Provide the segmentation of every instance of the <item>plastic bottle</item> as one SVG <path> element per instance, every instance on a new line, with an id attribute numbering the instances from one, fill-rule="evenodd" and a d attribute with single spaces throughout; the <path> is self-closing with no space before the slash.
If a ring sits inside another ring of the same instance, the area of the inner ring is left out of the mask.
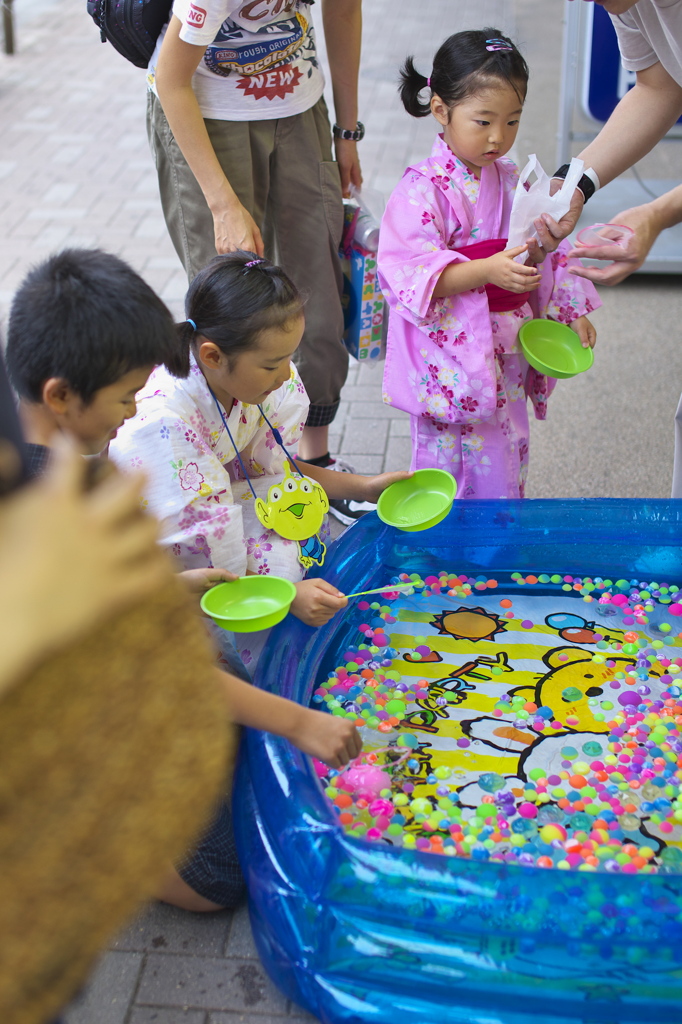
<path id="1" fill-rule="evenodd" d="M 353 236 L 356 243 L 363 248 L 371 252 L 377 252 L 379 240 L 380 221 L 385 204 L 382 195 L 373 189 L 365 189 L 361 191 L 351 186 L 351 196 L 358 205 L 359 211 Z"/>
<path id="2" fill-rule="evenodd" d="M 372 252 L 376 252 L 378 248 L 379 238 L 379 225 L 370 212 L 362 207 L 361 203 L 354 231 L 354 240 L 358 245 L 367 250 Z"/>

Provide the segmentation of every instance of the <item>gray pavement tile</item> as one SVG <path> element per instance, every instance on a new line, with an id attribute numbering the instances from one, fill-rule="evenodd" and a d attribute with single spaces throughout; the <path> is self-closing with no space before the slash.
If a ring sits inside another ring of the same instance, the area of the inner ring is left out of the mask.
<path id="1" fill-rule="evenodd" d="M 412 456 L 412 449 L 410 436 L 393 436 L 389 438 L 384 461 L 385 471 L 408 470 L 410 465 Z"/>
<path id="2" fill-rule="evenodd" d="M 289 1010 L 291 1015 L 291 1021 L 294 1024 L 313 1024 L 320 1019 L 307 1012 L 296 1004 L 290 1001 L 289 1006 Z"/>
<path id="3" fill-rule="evenodd" d="M 193 1010 L 176 1007 L 171 1009 L 158 1007 L 146 1007 L 142 1008 L 134 1008 L 127 1024 L 206 1024 L 206 1013 L 201 1010 Z"/>
<path id="4" fill-rule="evenodd" d="M 339 454 L 350 462 L 358 473 L 366 475 L 374 475 L 383 472 L 384 455 L 362 455 L 358 453 L 351 453 L 342 448 Z"/>
<path id="5" fill-rule="evenodd" d="M 306 1012 L 291 1002 L 288 1005 L 290 1012 L 286 1015 L 271 1015 L 263 1016 L 249 1013 L 245 1014 L 237 1012 L 231 1013 L 210 1013 L 208 1024 L 316 1024 L 320 1019 Z"/>
<path id="6" fill-rule="evenodd" d="M 83 156 L 85 152 L 85 146 L 73 145 L 71 146 L 60 146 L 55 152 L 52 158 L 53 164 L 61 166 L 74 166 Z"/>
<path id="7" fill-rule="evenodd" d="M 349 359 L 349 368 L 344 388 L 356 384 L 357 379 L 360 368 L 356 360 L 352 356 Z M 343 389 L 342 391 L 342 398 L 343 396 Z"/>
<path id="8" fill-rule="evenodd" d="M 224 955 L 230 957 L 253 958 L 258 959 L 258 954 L 254 942 L 249 918 L 248 907 L 246 903 L 233 912 L 224 950 Z"/>
<path id="9" fill-rule="evenodd" d="M 56 220 L 82 220 L 88 213 L 87 209 L 83 207 L 78 207 L 59 206 L 55 207 L 38 207 L 29 211 L 27 218 L 29 221 L 36 220 L 43 220 L 47 221 Z"/>
<path id="10" fill-rule="evenodd" d="M 136 998 L 137 1005 L 173 1006 L 178 1005 L 202 1009 L 247 1011 L 260 1014 L 286 1014 L 286 1001 L 267 977 L 260 963 L 251 959 L 230 959 L 149 954 L 145 965 Z"/>
<path id="11" fill-rule="evenodd" d="M 147 952 L 179 953 L 210 956 L 221 954 L 230 928 L 232 915 L 230 911 L 206 914 L 187 912 L 162 903 L 153 903 L 119 935 L 112 945 L 114 949 Z"/>
<path id="12" fill-rule="evenodd" d="M 362 384 L 346 385 L 343 390 L 343 397 L 344 401 L 352 403 L 364 403 L 368 405 L 382 402 L 381 378 L 376 383 L 368 384 Z"/>
<path id="13" fill-rule="evenodd" d="M 344 431 L 342 450 L 343 454 L 358 454 L 379 455 L 384 453 L 388 431 L 388 421 L 376 418 L 357 418 L 349 420 Z"/>
<path id="14" fill-rule="evenodd" d="M 263 1016 L 259 1014 L 234 1012 L 235 1013 L 226 1012 L 228 1013 L 214 1013 L 209 1015 L 209 1024 L 297 1024 L 296 1019 L 282 1015 L 274 1015 L 270 1014 Z"/>
<path id="15" fill-rule="evenodd" d="M 109 952 L 96 969 L 88 985 L 63 1016 L 66 1024 L 124 1024 L 129 1004 L 135 990 L 143 957 L 141 953 L 125 952 Z"/>
<path id="16" fill-rule="evenodd" d="M 396 437 L 410 437 L 410 419 L 408 414 L 400 412 L 400 417 L 392 418 L 390 422 L 389 431 L 389 438 Z"/>
<path id="17" fill-rule="evenodd" d="M 42 196 L 42 202 L 46 204 L 55 203 L 64 203 L 70 201 L 77 192 L 81 196 L 81 191 L 77 183 L 60 183 L 51 185 Z"/>
<path id="18" fill-rule="evenodd" d="M 372 400 L 365 400 L 357 401 L 353 396 L 349 397 L 349 403 L 348 416 L 349 420 L 366 417 L 368 413 L 373 417 L 385 419 L 392 419 L 406 415 L 400 411 L 383 403 L 380 391 Z"/>
<path id="19" fill-rule="evenodd" d="M 177 271 L 182 269 L 176 256 L 171 257 L 163 256 L 151 257 L 148 261 L 147 266 L 151 269 L 167 269 Z"/>
<path id="20" fill-rule="evenodd" d="M 384 360 L 374 361 L 366 362 L 358 366 L 357 379 L 357 383 L 361 385 L 370 386 L 377 385 L 381 388 L 383 377 L 383 372 Z"/>

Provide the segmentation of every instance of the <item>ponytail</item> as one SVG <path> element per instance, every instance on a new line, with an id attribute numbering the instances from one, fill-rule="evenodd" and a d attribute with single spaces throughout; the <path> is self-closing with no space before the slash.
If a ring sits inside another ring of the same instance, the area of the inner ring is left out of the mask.
<path id="1" fill-rule="evenodd" d="M 172 354 L 165 359 L 164 364 L 170 373 L 177 378 L 185 378 L 189 375 L 190 367 L 190 347 L 196 333 L 189 321 L 184 321 L 175 325 L 176 337 L 176 346 Z"/>
<path id="2" fill-rule="evenodd" d="M 402 102 L 407 112 L 414 117 L 424 117 L 431 113 L 430 102 L 424 102 L 419 99 L 419 94 L 430 85 L 430 80 L 417 71 L 414 65 L 414 60 L 412 56 L 408 56 L 400 71 L 400 83 L 399 91 Z"/>
<path id="3" fill-rule="evenodd" d="M 408 57 L 400 72 L 400 97 L 408 113 L 421 118 L 431 112 L 430 104 L 420 100 L 419 95 L 427 86 L 450 108 L 481 89 L 497 81 L 505 82 L 513 88 L 523 103 L 525 97 L 529 75 L 528 66 L 514 43 L 495 28 L 457 32 L 445 40 L 435 55 L 430 77 L 426 78 L 415 69 L 412 57 Z"/>
<path id="4" fill-rule="evenodd" d="M 281 268 L 253 253 L 238 250 L 212 259 L 191 282 L 185 301 L 186 320 L 176 326 L 177 346 L 171 357 L 163 361 L 170 374 L 185 379 L 190 372 L 190 353 L 192 344 L 198 336 L 213 342 L 229 359 L 256 345 L 260 334 L 271 327 L 283 326 L 302 314 L 304 302 L 297 288 Z"/>

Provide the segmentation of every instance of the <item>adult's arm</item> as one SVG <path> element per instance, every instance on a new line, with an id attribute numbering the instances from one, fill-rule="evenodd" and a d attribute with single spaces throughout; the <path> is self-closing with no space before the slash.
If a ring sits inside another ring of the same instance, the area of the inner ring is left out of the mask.
<path id="1" fill-rule="evenodd" d="M 579 155 L 587 167 L 594 167 L 602 186 L 613 180 L 648 153 L 660 141 L 682 113 L 682 88 L 668 73 L 659 61 L 638 73 L 635 86 L 623 97 L 598 135 Z M 546 214 L 535 226 L 545 251 L 553 251 L 559 242 L 572 232 L 583 210 L 584 200 L 581 191 L 576 188 L 569 211 L 558 223 Z M 562 184 L 560 180 L 554 179 L 552 191 L 556 191 Z"/>
<path id="2" fill-rule="evenodd" d="M 354 130 L 358 120 L 358 79 L 360 62 L 362 21 L 361 0 L 322 0 L 322 11 L 324 31 L 332 83 L 336 122 L 343 128 Z M 336 160 L 339 166 L 343 193 L 347 196 L 350 184 L 361 187 L 362 179 L 356 141 L 335 139 Z"/>
<path id="3" fill-rule="evenodd" d="M 224 172 L 213 149 L 192 84 L 192 79 L 205 51 L 205 47 L 187 43 L 180 38 L 181 20 L 172 16 L 158 59 L 155 82 L 158 95 L 172 132 L 203 193 L 213 217 L 216 251 L 222 253 L 242 249 L 263 255 L 263 244 L 260 232 L 252 217 L 239 200 Z"/>

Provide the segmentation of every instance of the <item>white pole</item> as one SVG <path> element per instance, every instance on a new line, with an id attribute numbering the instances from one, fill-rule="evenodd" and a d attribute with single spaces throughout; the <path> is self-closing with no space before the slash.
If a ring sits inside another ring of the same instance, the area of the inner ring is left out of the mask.
<path id="1" fill-rule="evenodd" d="M 562 73 L 560 87 L 557 138 L 557 165 L 559 166 L 570 161 L 571 155 L 572 121 L 576 97 L 579 53 L 580 25 L 580 16 L 581 4 L 564 0 L 562 60 Z"/>

